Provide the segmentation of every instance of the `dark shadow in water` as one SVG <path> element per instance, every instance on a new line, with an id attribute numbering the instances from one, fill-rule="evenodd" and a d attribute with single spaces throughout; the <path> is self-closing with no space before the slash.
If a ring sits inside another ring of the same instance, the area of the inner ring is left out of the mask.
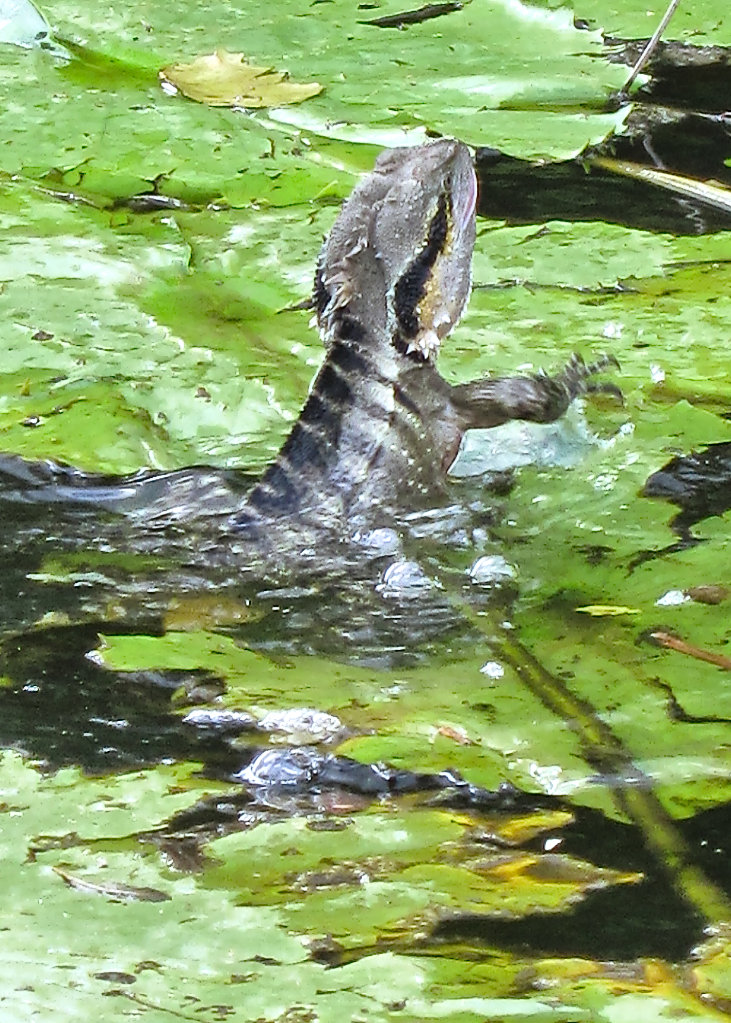
<path id="1" fill-rule="evenodd" d="M 643 491 L 643 496 L 664 498 L 679 506 L 682 511 L 672 521 L 671 526 L 681 539 L 689 544 L 696 542 L 690 533 L 691 527 L 707 518 L 722 515 L 731 508 L 731 442 L 723 442 L 710 445 L 702 451 L 679 456 L 672 459 L 648 478 Z"/>
<path id="2" fill-rule="evenodd" d="M 514 921 L 468 916 L 448 922 L 437 928 L 433 937 L 438 941 L 477 944 L 509 950 L 520 954 L 574 957 L 627 962 L 646 957 L 658 957 L 671 962 L 686 959 L 691 948 L 703 939 L 703 921 L 692 914 L 685 903 L 661 880 L 636 885 L 622 886 L 591 893 L 574 908 L 555 914 L 533 914 Z"/>
<path id="3" fill-rule="evenodd" d="M 633 100 L 683 111 L 696 111 L 728 118 L 729 82 L 731 78 L 731 47 L 706 45 L 702 46 L 670 40 L 659 42 L 643 74 L 650 74 L 650 79 L 633 94 Z M 625 64 L 628 68 L 635 65 L 648 40 L 624 40 L 619 38 L 605 37 L 605 41 L 611 49 L 608 58 L 610 62 Z"/>
<path id="4" fill-rule="evenodd" d="M 649 477 L 643 489 L 643 497 L 664 498 L 680 507 L 680 512 L 669 525 L 679 538 L 677 542 L 659 550 L 641 552 L 631 562 L 630 569 L 657 557 L 685 550 L 701 542 L 691 531 L 693 526 L 709 517 L 721 516 L 731 509 L 731 442 L 720 442 L 709 446 L 702 451 L 676 456 Z"/>
<path id="5" fill-rule="evenodd" d="M 180 685 L 202 683 L 204 673 L 146 671 L 119 673 L 98 668 L 87 656 L 98 644 L 98 634 L 92 626 L 69 629 L 51 629 L 6 642 L 0 650 L 0 671 L 11 683 L 0 689 L 0 747 L 18 749 L 51 771 L 66 765 L 76 765 L 93 775 L 125 770 L 170 759 L 188 760 L 203 756 L 214 762 L 226 752 L 220 742 L 199 739 L 181 725 L 180 717 L 171 712 L 171 696 Z"/>
<path id="6" fill-rule="evenodd" d="M 588 957 L 592 959 L 627 961 L 653 955 L 673 962 L 686 958 L 691 948 L 704 939 L 704 921 L 674 892 L 639 842 L 634 828 L 608 819 L 591 810 L 573 809 L 577 820 L 560 832 L 562 851 L 602 866 L 643 872 L 648 879 L 638 885 L 621 885 L 591 893 L 574 908 L 557 914 L 536 914 L 517 920 L 499 920 L 477 915 L 466 915 L 443 923 L 433 932 L 436 941 L 478 943 L 532 954 Z M 696 864 L 725 891 L 731 893 L 728 864 L 731 853 L 731 803 L 699 814 L 676 825 L 692 850 Z"/>

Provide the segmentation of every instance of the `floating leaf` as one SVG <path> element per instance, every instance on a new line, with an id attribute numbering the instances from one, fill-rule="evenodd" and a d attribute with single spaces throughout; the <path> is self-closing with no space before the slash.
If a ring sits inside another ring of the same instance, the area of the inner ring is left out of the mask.
<path id="1" fill-rule="evenodd" d="M 588 605 L 576 608 L 577 612 L 584 613 L 594 617 L 610 617 L 626 615 L 637 615 L 641 613 L 639 609 L 624 606 L 614 605 Z"/>
<path id="2" fill-rule="evenodd" d="M 199 57 L 188 64 L 175 64 L 162 69 L 159 74 L 164 89 L 171 86 L 193 100 L 213 106 L 233 106 L 255 108 L 272 107 L 301 102 L 321 92 L 323 88 L 317 83 L 297 83 L 289 81 L 286 73 L 247 64 L 243 54 L 219 49 L 215 53 Z"/>

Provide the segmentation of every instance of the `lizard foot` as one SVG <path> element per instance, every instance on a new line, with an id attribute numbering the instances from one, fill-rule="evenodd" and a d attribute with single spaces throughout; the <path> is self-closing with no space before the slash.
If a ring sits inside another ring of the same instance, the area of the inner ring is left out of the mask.
<path id="1" fill-rule="evenodd" d="M 611 354 L 603 354 L 596 360 L 587 364 L 581 355 L 574 353 L 565 367 L 554 379 L 559 384 L 566 390 L 570 401 L 587 394 L 598 393 L 608 394 L 614 397 L 622 404 L 624 399 L 621 389 L 611 382 L 597 381 L 593 379 L 595 375 L 602 372 L 609 367 L 620 369 L 620 365 L 617 359 Z"/>

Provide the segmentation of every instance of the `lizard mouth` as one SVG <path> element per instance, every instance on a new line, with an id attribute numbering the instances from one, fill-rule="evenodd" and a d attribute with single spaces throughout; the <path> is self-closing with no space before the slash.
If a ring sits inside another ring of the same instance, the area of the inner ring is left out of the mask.
<path id="1" fill-rule="evenodd" d="M 478 187 L 476 175 L 474 169 L 470 168 L 468 177 L 465 189 L 460 191 L 459 196 L 459 207 L 455 212 L 455 220 L 460 231 L 467 227 L 475 213 L 476 208 Z"/>

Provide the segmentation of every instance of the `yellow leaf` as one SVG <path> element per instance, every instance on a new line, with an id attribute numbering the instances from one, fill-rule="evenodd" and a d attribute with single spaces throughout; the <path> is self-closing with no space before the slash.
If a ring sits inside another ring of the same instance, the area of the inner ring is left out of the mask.
<path id="1" fill-rule="evenodd" d="M 594 617 L 603 617 L 627 615 L 637 615 L 641 613 L 641 610 L 625 606 L 611 605 L 588 605 L 574 609 L 578 612 L 587 614 Z"/>
<path id="2" fill-rule="evenodd" d="M 171 87 L 193 100 L 215 106 L 237 106 L 253 108 L 269 107 L 302 101 L 322 92 L 322 87 L 317 83 L 302 84 L 289 81 L 286 73 L 247 64 L 243 54 L 219 49 L 213 54 L 201 56 L 187 64 L 179 63 L 164 68 L 158 73 L 164 88 Z"/>

